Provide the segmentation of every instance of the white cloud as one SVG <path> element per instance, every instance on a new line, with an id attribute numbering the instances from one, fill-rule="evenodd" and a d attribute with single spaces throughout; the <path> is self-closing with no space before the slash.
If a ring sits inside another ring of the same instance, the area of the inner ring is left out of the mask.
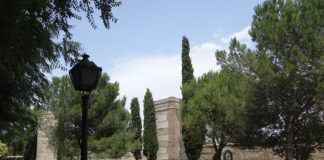
<path id="1" fill-rule="evenodd" d="M 152 92 L 155 100 L 168 97 L 170 96 L 181 97 L 180 84 L 181 86 L 181 53 L 179 48 L 179 53 L 157 54 L 151 54 L 140 57 L 130 57 L 118 60 L 113 66 L 114 66 L 109 72 L 111 76 L 112 80 L 120 82 L 120 89 L 121 95 L 125 95 L 128 99 L 128 105 L 131 98 L 138 96 L 141 106 L 143 102 L 143 98 L 146 88 L 149 88 Z M 203 43 L 191 46 L 191 50 L 190 54 L 194 69 L 194 73 L 196 77 L 200 76 L 205 73 L 211 70 L 217 70 L 218 68 L 214 54 L 217 49 L 223 49 L 227 48 L 229 40 L 234 36 L 243 42 L 250 43 L 250 39 L 248 33 L 249 27 L 246 27 L 241 31 L 221 39 L 221 42 L 210 41 Z"/>
<path id="2" fill-rule="evenodd" d="M 216 64 L 216 60 L 214 54 L 217 49 L 224 49 L 224 46 L 221 46 L 215 43 L 209 42 L 208 42 L 198 45 L 192 47 L 190 54 L 191 57 L 194 70 L 194 73 L 196 77 L 201 76 L 202 74 L 207 72 L 211 70 L 215 70 L 219 67 Z M 181 59 L 179 57 L 179 62 L 177 63 L 181 63 Z"/>
<path id="3" fill-rule="evenodd" d="M 141 101 L 147 87 L 152 91 L 155 100 L 156 99 L 165 98 L 171 96 L 181 97 L 180 89 L 181 81 L 181 56 L 180 52 L 175 54 L 162 54 L 154 55 L 132 58 L 126 58 L 115 63 L 114 68 L 110 71 L 112 79 L 118 81 L 120 84 L 121 93 L 126 95 L 130 99 L 133 97 L 139 97 Z M 190 53 L 194 69 L 195 76 L 200 76 L 210 70 L 217 70 L 216 62 L 214 57 L 214 53 L 216 49 L 220 49 L 222 48 L 212 43 L 204 43 L 204 44 L 193 46 Z"/>
<path id="4" fill-rule="evenodd" d="M 229 36 L 225 37 L 221 39 L 224 44 L 228 44 L 229 43 L 231 39 L 235 38 L 240 41 L 240 42 L 245 44 L 249 47 L 253 47 L 254 45 L 249 34 L 249 31 L 251 27 L 249 26 L 248 26 L 241 30 L 242 31 L 236 32 L 234 33 Z"/>
<path id="5" fill-rule="evenodd" d="M 120 84 L 121 94 L 125 94 L 129 100 L 134 97 L 138 97 L 141 103 L 143 98 L 146 88 L 149 88 L 152 92 L 155 99 L 171 96 L 171 95 L 179 97 L 180 95 L 179 91 L 180 77 L 180 70 L 182 64 L 178 63 L 180 57 L 174 56 L 157 55 L 155 56 L 148 56 L 136 58 L 128 58 L 121 61 L 116 66 L 112 71 L 110 71 L 112 79 L 118 81 Z"/>

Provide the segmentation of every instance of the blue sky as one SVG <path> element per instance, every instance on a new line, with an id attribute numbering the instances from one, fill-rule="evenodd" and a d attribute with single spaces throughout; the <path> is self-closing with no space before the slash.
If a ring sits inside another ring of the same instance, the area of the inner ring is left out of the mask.
<path id="1" fill-rule="evenodd" d="M 217 70 L 216 62 L 214 58 L 214 53 L 216 49 L 225 49 L 230 38 L 235 37 L 242 41 L 251 45 L 248 32 L 255 6 L 260 3 L 260 0 L 177 0 L 170 1 L 164 0 L 123 0 L 121 6 L 113 10 L 116 17 L 119 19 L 117 23 L 112 24 L 109 30 L 104 28 L 99 18 L 96 18 L 97 29 L 92 29 L 90 25 L 85 18 L 80 21 L 73 21 L 74 26 L 72 30 L 75 39 L 81 42 L 83 50 L 90 54 L 90 58 L 100 66 L 111 76 L 111 79 L 120 83 L 121 95 L 126 95 L 128 99 L 135 97 L 139 97 L 141 102 L 146 88 L 151 88 L 155 100 L 171 96 L 181 97 L 180 92 L 181 68 L 181 61 L 180 56 L 181 52 L 181 39 L 184 34 L 189 38 L 191 45 L 191 56 L 193 63 L 196 77 L 210 70 Z"/>
<path id="2" fill-rule="evenodd" d="M 112 24 L 111 29 L 107 31 L 101 23 L 99 18 L 96 19 L 98 27 L 96 30 L 91 29 L 85 18 L 80 22 L 75 23 L 73 31 L 74 37 L 82 43 L 85 50 L 92 53 L 93 58 L 103 61 L 107 64 L 102 58 L 109 61 L 113 58 L 131 54 L 137 54 L 163 52 L 172 52 L 179 51 L 179 45 L 182 35 L 188 36 L 192 43 L 201 43 L 209 40 L 216 36 L 220 36 L 239 31 L 250 24 L 254 6 L 261 0 L 204 0 L 200 1 L 196 0 L 177 0 L 173 1 L 159 0 L 124 0 L 119 8 L 114 9 L 115 16 L 119 19 L 118 23 Z"/>

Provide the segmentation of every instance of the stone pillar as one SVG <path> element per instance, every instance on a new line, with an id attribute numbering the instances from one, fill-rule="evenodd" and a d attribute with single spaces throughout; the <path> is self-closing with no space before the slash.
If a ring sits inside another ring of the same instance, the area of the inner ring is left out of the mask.
<path id="1" fill-rule="evenodd" d="M 174 97 L 170 97 L 168 98 L 159 100 L 154 102 L 155 106 L 156 120 L 157 129 L 157 133 L 159 145 L 159 149 L 157 155 L 157 160 L 177 160 L 181 159 L 180 152 L 181 143 L 180 124 L 178 113 L 178 110 L 180 106 L 180 99 Z"/>
<path id="2" fill-rule="evenodd" d="M 54 116 L 52 113 L 47 112 L 42 114 L 39 119 L 39 124 L 37 134 L 37 147 L 36 160 L 56 160 L 56 154 L 54 146 L 50 144 L 50 137 L 52 133 L 53 135 L 55 125 L 56 123 Z"/>

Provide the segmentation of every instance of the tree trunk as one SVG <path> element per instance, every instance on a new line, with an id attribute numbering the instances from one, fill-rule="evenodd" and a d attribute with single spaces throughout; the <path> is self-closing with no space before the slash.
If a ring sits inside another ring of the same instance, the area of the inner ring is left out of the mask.
<path id="1" fill-rule="evenodd" d="M 222 151 L 223 150 L 217 149 L 216 148 L 215 153 L 213 156 L 213 160 L 221 160 L 221 157 L 222 153 L 221 155 Z"/>
<path id="2" fill-rule="evenodd" d="M 286 153 L 286 160 L 293 160 L 294 158 L 292 144 L 290 143 L 287 144 Z M 289 137 L 288 138 L 289 140 Z"/>
<path id="3" fill-rule="evenodd" d="M 222 142 L 220 142 L 220 143 L 217 147 L 217 145 L 214 139 L 213 140 L 213 145 L 215 152 L 213 156 L 213 160 L 221 160 L 222 152 L 223 149 L 225 145 L 224 146 Z"/>
<path id="4" fill-rule="evenodd" d="M 287 145 L 285 153 L 286 151 L 286 160 L 293 160 L 294 158 L 293 143 L 293 139 L 292 124 L 292 118 L 289 119 L 287 134 Z"/>
<path id="5" fill-rule="evenodd" d="M 141 154 L 141 150 L 135 150 L 133 153 L 134 158 L 137 160 L 138 160 L 142 159 Z"/>

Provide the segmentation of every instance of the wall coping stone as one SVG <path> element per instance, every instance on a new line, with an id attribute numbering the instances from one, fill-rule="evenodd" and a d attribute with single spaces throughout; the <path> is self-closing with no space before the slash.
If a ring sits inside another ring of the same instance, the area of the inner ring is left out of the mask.
<path id="1" fill-rule="evenodd" d="M 180 100 L 182 99 L 178 98 L 172 96 L 167 98 L 166 98 L 155 101 L 154 100 L 154 104 L 155 106 L 164 104 L 168 104 L 173 102 L 174 103 L 179 103 L 182 101 Z"/>

